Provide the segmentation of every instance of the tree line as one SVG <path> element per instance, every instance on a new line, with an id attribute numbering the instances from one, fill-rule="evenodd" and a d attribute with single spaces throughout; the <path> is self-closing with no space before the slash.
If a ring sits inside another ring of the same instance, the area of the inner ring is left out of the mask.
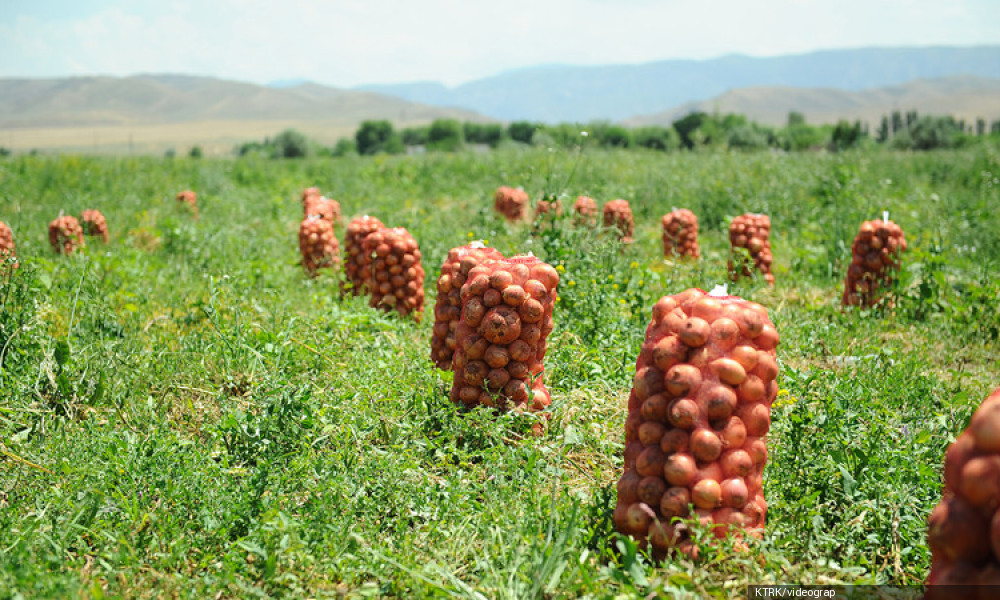
<path id="1" fill-rule="evenodd" d="M 743 115 L 693 112 L 676 120 L 669 126 L 654 125 L 631 128 L 605 121 L 551 124 L 527 121 L 515 121 L 508 124 L 467 122 L 450 119 L 438 119 L 427 125 L 397 129 L 389 120 L 370 120 L 362 122 L 352 138 L 342 138 L 331 148 L 322 147 L 297 130 L 290 129 L 262 142 L 248 142 L 236 147 L 235 152 L 238 156 L 261 155 L 277 158 L 294 158 L 317 154 L 330 156 L 390 154 L 431 151 L 456 151 L 469 147 L 492 149 L 507 145 L 528 145 L 569 148 L 590 145 L 608 148 L 641 149 L 665 151 L 708 149 L 805 151 L 818 150 L 840 151 L 861 146 L 882 146 L 899 150 L 928 150 L 960 147 L 979 137 L 1000 135 L 1000 119 L 988 123 L 981 117 L 972 124 L 947 116 L 919 115 L 916 111 L 894 112 L 883 116 L 875 132 L 870 132 L 866 122 L 842 120 L 835 124 L 814 125 L 807 123 L 802 112 L 790 112 L 785 126 L 775 127 L 759 124 Z"/>

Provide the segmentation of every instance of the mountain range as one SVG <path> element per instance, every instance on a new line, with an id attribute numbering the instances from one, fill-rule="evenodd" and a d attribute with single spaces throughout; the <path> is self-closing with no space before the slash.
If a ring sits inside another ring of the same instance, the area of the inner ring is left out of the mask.
<path id="1" fill-rule="evenodd" d="M 597 119 L 620 120 L 670 109 L 689 102 L 709 99 L 735 88 L 769 86 L 805 88 L 819 87 L 853 91 L 896 85 L 918 79 L 966 75 L 1000 79 L 1000 45 L 967 47 L 871 48 L 831 50 L 775 57 L 757 57 L 730 55 L 708 60 L 668 60 L 632 65 L 580 66 L 548 65 L 510 71 L 450 88 L 431 82 L 363 86 L 357 89 L 376 92 L 426 104 L 460 107 L 503 120 L 532 120 L 546 122 L 584 122 Z"/>
<path id="2" fill-rule="evenodd" d="M 111 153 L 181 151 L 198 144 L 208 153 L 227 154 L 236 144 L 271 136 L 287 128 L 299 129 L 318 142 L 331 145 L 343 137 L 352 137 L 361 121 L 386 118 L 399 127 L 421 125 L 443 117 L 476 122 L 523 120 L 555 122 L 619 121 L 629 125 L 666 124 L 694 110 L 743 113 L 753 120 L 775 125 L 784 123 L 790 111 L 802 112 L 810 123 L 834 122 L 841 118 L 866 120 L 874 127 L 881 116 L 893 110 L 952 115 L 970 121 L 980 117 L 990 121 L 1000 119 L 1000 45 L 963 48 L 912 48 L 840 50 L 772 58 L 733 56 L 704 61 L 666 61 L 641 65 L 582 66 L 546 66 L 507 72 L 450 89 L 434 82 L 344 89 L 289 78 L 267 86 L 200 76 L 151 74 L 126 77 L 89 76 L 45 79 L 0 78 L 0 146 L 18 150 L 41 149 Z"/>

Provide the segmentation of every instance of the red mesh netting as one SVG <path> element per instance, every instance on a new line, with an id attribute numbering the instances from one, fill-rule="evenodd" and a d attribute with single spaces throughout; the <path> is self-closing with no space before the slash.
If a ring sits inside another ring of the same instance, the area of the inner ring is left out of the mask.
<path id="1" fill-rule="evenodd" d="M 529 200 L 528 194 L 522 189 L 505 186 L 501 186 L 495 191 L 494 200 L 494 209 L 508 220 L 513 221 L 523 220 L 526 217 Z"/>
<path id="2" fill-rule="evenodd" d="M 513 257 L 483 264 L 470 269 L 467 280 L 461 289 L 462 316 L 456 332 L 456 347 L 453 360 L 455 374 L 451 394 L 452 401 L 470 407 L 478 405 L 542 412 L 552 401 L 543 379 L 547 337 L 553 328 L 552 316 L 559 276 L 553 267 L 533 257 Z"/>
<path id="3" fill-rule="evenodd" d="M 843 305 L 873 306 L 879 299 L 882 291 L 892 286 L 894 272 L 899 269 L 899 255 L 906 250 L 907 245 L 902 229 L 891 221 L 874 220 L 864 222 L 852 245 L 852 262 L 847 272 L 842 300 Z"/>
<path id="4" fill-rule="evenodd" d="M 67 254 L 71 254 L 85 246 L 82 228 L 76 218 L 72 216 L 61 216 L 51 222 L 48 227 L 49 238 L 50 244 L 57 253 Z"/>
<path id="5" fill-rule="evenodd" d="M 932 559 L 925 599 L 957 597 L 946 589 L 934 587 L 957 584 L 1000 586 L 1000 388 L 987 397 L 973 415 L 968 427 L 947 450 L 944 463 L 944 491 L 942 500 L 931 513 L 928 520 L 928 543 Z M 983 592 L 995 593 L 995 588 Z"/>
<path id="6" fill-rule="evenodd" d="M 619 240 L 625 243 L 631 243 L 633 240 L 634 222 L 632 210 L 627 200 L 621 199 L 616 199 L 605 204 L 603 208 L 603 222 L 605 227 L 617 229 Z"/>
<path id="7" fill-rule="evenodd" d="M 696 215 L 688 209 L 677 209 L 663 216 L 661 221 L 663 230 L 662 238 L 665 257 L 679 256 L 683 257 L 700 258 L 700 252 L 698 241 L 698 223 Z"/>
<path id="8" fill-rule="evenodd" d="M 332 223 L 325 219 L 317 217 L 310 217 L 303 220 L 300 225 L 299 236 L 299 245 L 303 266 L 310 277 L 315 277 L 321 269 L 336 269 L 340 262 L 338 241 L 335 235 Z"/>
<path id="9" fill-rule="evenodd" d="M 769 216 L 757 214 L 745 214 L 734 219 L 730 226 L 730 240 L 734 255 L 729 261 L 728 266 L 731 277 L 734 281 L 741 277 L 751 277 L 753 273 L 750 264 L 746 264 L 742 257 L 736 255 L 736 248 L 747 249 L 753 269 L 760 272 L 764 278 L 770 285 L 774 285 L 774 277 L 771 271 L 773 259 L 769 238 L 771 227 Z"/>
<path id="10" fill-rule="evenodd" d="M 344 267 L 345 275 L 343 291 L 349 290 L 355 296 L 368 293 L 366 287 L 370 273 L 370 259 L 364 255 L 363 240 L 371 233 L 386 227 L 378 218 L 365 215 L 354 219 L 347 225 L 344 242 L 346 258 Z"/>
<path id="11" fill-rule="evenodd" d="M 419 321 L 422 313 L 424 301 L 424 291 L 423 286 L 425 274 L 421 262 L 421 254 L 416 241 L 404 227 L 378 229 L 364 238 L 363 247 L 364 255 L 369 258 L 371 280 L 369 285 L 371 293 L 370 306 L 386 310 L 395 310 L 404 316 L 412 314 Z"/>
<path id="12" fill-rule="evenodd" d="M 503 255 L 498 250 L 477 245 L 467 245 L 451 249 L 441 268 L 441 273 L 437 283 L 437 298 L 434 310 L 434 326 L 431 341 L 431 359 L 440 369 L 451 370 L 453 356 L 456 345 L 456 332 L 460 321 L 462 304 L 461 295 L 461 288 L 466 281 L 470 270 L 486 261 L 503 259 Z"/>
<path id="13" fill-rule="evenodd" d="M 674 517 L 689 517 L 689 504 L 694 504 L 697 519 L 714 527 L 715 536 L 754 534 L 763 527 L 767 508 L 762 491 L 762 474 L 767 455 L 766 436 L 770 423 L 770 407 L 778 392 L 776 352 L 779 337 L 763 306 L 733 296 L 715 297 L 693 288 L 673 296 L 664 296 L 656 303 L 636 365 L 636 372 L 628 404 L 624 473 L 618 483 L 618 502 L 613 515 L 617 530 L 651 546 L 661 556 L 674 547 L 688 554 L 695 552 L 685 525 L 671 522 Z"/>
<path id="14" fill-rule="evenodd" d="M 93 209 L 83 211 L 80 221 L 83 232 L 86 236 L 100 237 L 105 244 L 109 241 L 109 232 L 105 217 L 99 210 Z"/>

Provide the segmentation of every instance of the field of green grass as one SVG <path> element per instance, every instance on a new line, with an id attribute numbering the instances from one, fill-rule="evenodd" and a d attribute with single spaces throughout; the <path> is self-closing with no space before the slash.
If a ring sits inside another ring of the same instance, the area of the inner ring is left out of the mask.
<path id="1" fill-rule="evenodd" d="M 577 597 L 740 597 L 749 583 L 922 583 L 929 567 L 925 519 L 941 495 L 943 453 L 983 398 L 1000 383 L 1000 147 L 984 144 L 944 153 L 718 154 L 531 150 L 296 161 L 18 156 L 0 160 L 0 218 L 13 228 L 22 265 L 0 278 L 0 598 L 131 597 L 391 597 L 550 598 Z M 766 305 L 779 331 L 780 393 L 773 412 L 764 488 L 769 507 L 765 538 L 738 552 L 728 542 L 706 545 L 698 561 L 678 557 L 657 565 L 614 531 L 611 519 L 622 462 L 626 404 L 638 351 L 654 302 L 662 295 L 725 282 L 729 218 L 752 210 L 772 216 L 776 287 L 752 280 L 729 287 L 731 292 Z M 481 238 L 507 255 L 532 251 L 562 272 L 546 364 L 553 416 L 543 437 L 530 437 L 531 417 L 460 411 L 447 400 L 452 378 L 429 361 L 434 282 L 448 249 Z M 420 324 L 370 309 L 362 298 L 339 298 L 336 275 L 307 280 L 298 262 L 299 192 L 313 184 L 340 201 L 347 219 L 366 213 L 410 230 L 420 244 L 427 273 L 427 314 Z M 567 208 L 578 194 L 630 200 L 636 219 L 636 244 L 621 249 L 611 236 L 558 221 L 551 229 L 507 224 L 492 212 L 492 191 L 502 183 L 562 196 Z M 880 217 L 884 209 L 905 231 L 910 245 L 891 308 L 843 310 L 839 300 L 852 240 L 863 220 Z M 47 246 L 46 225 L 62 211 L 75 214 L 99 207 L 111 226 L 111 244 L 91 243 L 80 256 L 58 257 Z M 663 261 L 659 218 L 673 207 L 690 207 L 700 218 L 702 260 L 695 265 Z M 185 187 L 197 190 L 202 216 L 194 222 L 172 198 Z"/>

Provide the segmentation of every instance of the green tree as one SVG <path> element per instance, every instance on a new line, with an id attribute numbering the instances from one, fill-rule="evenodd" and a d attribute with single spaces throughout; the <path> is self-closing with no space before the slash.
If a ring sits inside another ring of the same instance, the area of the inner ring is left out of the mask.
<path id="1" fill-rule="evenodd" d="M 883 115 L 878 129 L 876 138 L 878 142 L 883 143 L 889 139 L 890 135 L 890 127 L 889 120 L 887 116 Z"/>
<path id="2" fill-rule="evenodd" d="M 429 126 L 420 126 L 416 127 L 406 128 L 402 130 L 401 135 L 402 141 L 405 146 L 423 146 L 427 145 Z"/>
<path id="3" fill-rule="evenodd" d="M 788 115 L 787 122 L 787 126 L 790 127 L 804 125 L 806 121 L 803 113 L 796 111 L 790 111 Z"/>
<path id="4" fill-rule="evenodd" d="M 463 127 L 457 120 L 451 119 L 438 119 L 432 122 L 428 131 L 428 139 L 427 146 L 429 150 L 448 151 L 456 151 L 462 148 L 464 142 Z"/>
<path id="5" fill-rule="evenodd" d="M 502 125 L 498 124 L 483 124 L 471 122 L 464 122 L 463 127 L 464 138 L 467 143 L 484 144 L 494 148 L 502 141 L 504 134 L 504 129 Z"/>
<path id="6" fill-rule="evenodd" d="M 355 135 L 355 139 L 357 150 L 361 155 L 371 155 L 383 152 L 392 154 L 400 153 L 404 150 L 402 141 L 394 130 L 392 124 L 386 120 L 367 120 L 362 123 Z"/>
<path id="7" fill-rule="evenodd" d="M 656 150 L 669 151 L 677 149 L 681 143 L 678 134 L 672 127 L 652 126 L 636 128 L 632 133 L 635 146 Z"/>
<path id="8" fill-rule="evenodd" d="M 273 152 L 272 156 L 276 158 L 305 158 L 309 153 L 309 142 L 304 134 L 294 129 L 286 129 L 277 135 L 273 141 Z"/>
<path id="9" fill-rule="evenodd" d="M 348 138 L 340 138 L 332 150 L 332 155 L 335 157 L 341 157 L 353 154 L 357 154 L 357 146 L 355 140 Z"/>
<path id="10" fill-rule="evenodd" d="M 688 149 L 693 149 L 696 143 L 694 133 L 709 119 L 709 115 L 704 112 L 694 112 L 673 122 L 672 126 L 677 133 L 684 147 Z"/>
<path id="11" fill-rule="evenodd" d="M 898 133 L 903 129 L 903 120 L 900 111 L 894 110 L 891 114 L 891 131 L 892 135 L 896 135 Z"/>
<path id="12" fill-rule="evenodd" d="M 741 150 L 758 150 L 767 148 L 769 139 L 767 131 L 755 124 L 745 124 L 732 128 L 726 132 L 726 143 L 728 147 Z"/>
<path id="13" fill-rule="evenodd" d="M 840 151 L 857 146 L 864 136 L 863 129 L 860 121 L 856 121 L 852 124 L 845 120 L 840 120 L 835 126 L 831 136 L 831 144 L 834 150 Z"/>
<path id="14" fill-rule="evenodd" d="M 508 136 L 513 140 L 527 144 L 531 144 L 535 131 L 539 129 L 539 125 L 535 123 L 527 121 L 514 121 L 508 127 Z"/>

